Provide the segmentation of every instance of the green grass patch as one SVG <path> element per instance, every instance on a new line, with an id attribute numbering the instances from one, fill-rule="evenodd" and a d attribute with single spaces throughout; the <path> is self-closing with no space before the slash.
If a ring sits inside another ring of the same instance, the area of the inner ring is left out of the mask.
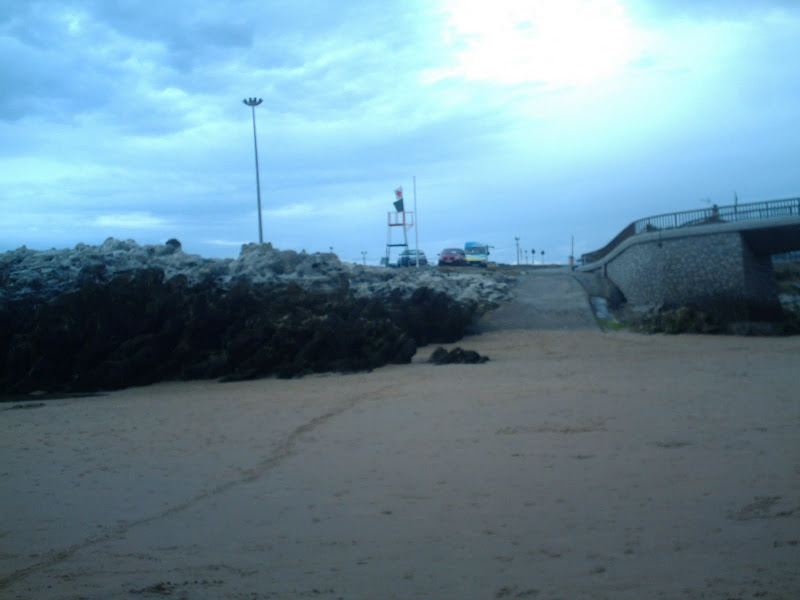
<path id="1" fill-rule="evenodd" d="M 595 319 L 599 327 L 604 331 L 618 331 L 627 329 L 627 324 L 613 317 L 603 319 L 597 318 Z"/>

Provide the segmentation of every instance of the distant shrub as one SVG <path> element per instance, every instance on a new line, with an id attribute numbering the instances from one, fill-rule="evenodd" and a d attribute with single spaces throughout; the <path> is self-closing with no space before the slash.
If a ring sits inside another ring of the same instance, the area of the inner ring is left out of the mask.
<path id="1" fill-rule="evenodd" d="M 773 264 L 776 278 L 779 282 L 792 282 L 800 284 L 800 261 L 792 261 L 790 262 L 781 262 Z"/>

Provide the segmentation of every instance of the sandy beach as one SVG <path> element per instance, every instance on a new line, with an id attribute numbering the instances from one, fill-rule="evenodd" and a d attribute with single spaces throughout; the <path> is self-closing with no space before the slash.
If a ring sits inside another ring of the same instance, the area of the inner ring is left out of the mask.
<path id="1" fill-rule="evenodd" d="M 344 598 L 589 598 L 796 599 L 800 591 L 800 339 L 642 335 L 593 331 L 513 331 L 489 331 L 456 344 L 490 356 L 487 364 L 434 366 L 425 362 L 435 347 L 422 348 L 411 364 L 386 367 L 367 373 L 231 383 L 201 382 L 166 383 L 93 397 L 0 405 L 0 596 L 4 598 Z"/>

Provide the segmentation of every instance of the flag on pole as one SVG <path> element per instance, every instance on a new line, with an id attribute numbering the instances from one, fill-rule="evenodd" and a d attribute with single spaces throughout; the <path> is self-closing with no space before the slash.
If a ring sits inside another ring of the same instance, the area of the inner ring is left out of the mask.
<path id="1" fill-rule="evenodd" d="M 396 201 L 393 203 L 397 212 L 404 212 L 404 207 L 403 194 L 402 187 L 400 187 L 395 190 Z"/>

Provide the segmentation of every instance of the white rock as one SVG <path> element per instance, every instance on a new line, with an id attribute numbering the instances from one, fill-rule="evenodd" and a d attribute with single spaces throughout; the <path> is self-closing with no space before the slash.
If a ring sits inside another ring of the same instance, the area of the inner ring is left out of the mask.
<path id="1" fill-rule="evenodd" d="M 458 272 L 433 268 L 401 269 L 343 264 L 333 253 L 312 253 L 276 250 L 271 244 L 244 244 L 237 259 L 208 259 L 184 253 L 177 240 L 170 240 L 167 244 L 139 246 L 135 241 L 109 238 L 97 247 L 79 243 L 72 249 L 37 251 L 23 247 L 0 255 L 0 299 L 11 300 L 34 296 L 46 298 L 77 289 L 82 282 L 81 273 L 101 265 L 105 268 L 88 276 L 107 280 L 120 273 L 147 268 L 162 269 L 167 280 L 179 275 L 185 275 L 190 285 L 209 280 L 222 287 L 229 287 L 240 280 L 259 284 L 276 284 L 294 282 L 309 290 L 322 291 L 340 290 L 346 281 L 353 296 L 384 298 L 396 293 L 407 299 L 420 287 L 443 293 L 460 302 L 468 302 L 483 310 L 511 296 L 505 278 L 495 273 L 473 270 Z"/>

